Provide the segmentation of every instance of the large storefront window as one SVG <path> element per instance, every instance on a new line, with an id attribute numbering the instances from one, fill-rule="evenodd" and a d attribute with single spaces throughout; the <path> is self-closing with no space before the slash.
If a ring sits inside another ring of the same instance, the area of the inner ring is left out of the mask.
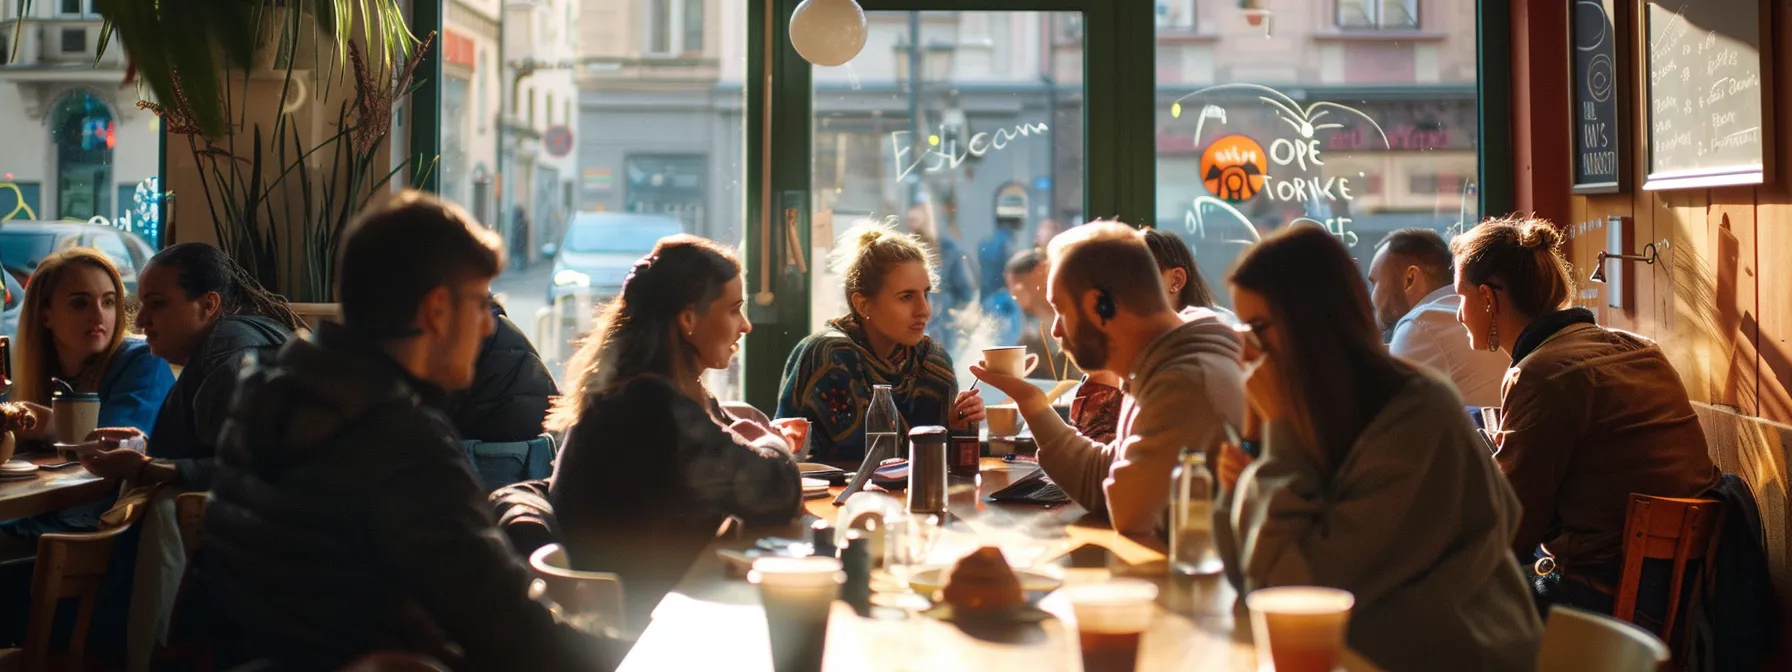
<path id="1" fill-rule="evenodd" d="M 533 3 L 457 0 L 445 10 L 442 193 L 468 206 L 489 227 L 503 235 L 510 252 L 510 270 L 494 284 L 510 316 L 533 341 L 554 374 L 567 383 L 564 365 L 581 339 L 595 326 L 596 310 L 619 293 L 631 267 L 664 235 L 689 232 L 738 248 L 743 242 L 743 120 L 746 44 L 745 3 L 690 0 L 549 0 Z M 710 387 L 723 399 L 738 397 L 739 364 L 733 370 L 713 372 Z"/>
<path id="2" fill-rule="evenodd" d="M 1278 3 L 1278 11 L 1239 8 L 1237 3 L 1200 3 L 1194 29 L 1160 28 L 1157 47 L 1157 145 L 1156 226 L 1178 233 L 1190 245 L 1207 281 L 1217 289 L 1240 251 L 1269 232 L 1301 221 L 1325 227 L 1347 245 L 1366 271 L 1378 243 L 1391 231 L 1409 227 L 1433 229 L 1449 237 L 1478 220 L 1475 3 L 1428 3 L 1422 15 L 1416 2 Z"/>
<path id="3" fill-rule="evenodd" d="M 1083 222 L 1083 114 L 1081 13 L 927 11 L 923 12 L 868 12 L 869 40 L 859 56 L 841 67 L 814 69 L 812 183 L 815 204 L 814 259 L 825 260 L 840 235 L 858 219 L 882 220 L 922 236 L 942 259 L 930 332 L 963 365 L 976 361 L 975 349 L 1018 340 L 1026 320 L 1007 287 L 1003 268 L 1016 253 L 1033 248 L 1063 227 Z M 823 262 L 812 267 L 811 329 L 848 312 L 840 278 Z"/>

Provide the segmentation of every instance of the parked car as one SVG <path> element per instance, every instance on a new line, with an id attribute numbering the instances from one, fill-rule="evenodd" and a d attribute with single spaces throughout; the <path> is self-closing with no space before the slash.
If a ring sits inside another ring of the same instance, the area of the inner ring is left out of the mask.
<path id="1" fill-rule="evenodd" d="M 19 282 L 11 273 L 0 273 L 0 278 L 4 283 L 4 297 L 3 310 L 0 310 L 0 336 L 12 337 L 16 335 L 21 312 L 24 304 L 24 294 L 23 283 Z"/>
<path id="2" fill-rule="evenodd" d="M 108 226 L 83 222 L 8 221 L 0 225 L 0 266 L 21 285 L 25 285 L 41 259 L 59 251 L 76 246 L 97 248 L 118 267 L 128 293 L 135 294 L 139 271 L 154 254 L 154 250 L 138 235 Z"/>
<path id="3" fill-rule="evenodd" d="M 680 220 L 666 215 L 606 212 L 581 212 L 574 217 L 559 245 L 550 245 L 542 252 L 555 258 L 546 298 L 551 305 L 561 296 L 587 291 L 594 300 L 602 300 L 616 295 L 636 262 L 651 251 L 659 239 L 684 232 L 684 225 Z"/>

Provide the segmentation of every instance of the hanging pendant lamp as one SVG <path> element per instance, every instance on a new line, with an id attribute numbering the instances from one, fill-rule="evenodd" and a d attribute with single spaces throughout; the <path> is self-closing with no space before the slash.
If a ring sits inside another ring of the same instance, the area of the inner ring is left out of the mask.
<path id="1" fill-rule="evenodd" d="M 855 0 L 804 0 L 795 9 L 790 20 L 789 31 L 792 45 L 801 56 L 815 65 L 831 67 L 845 64 L 861 52 L 867 40 L 867 26 L 864 12 Z"/>

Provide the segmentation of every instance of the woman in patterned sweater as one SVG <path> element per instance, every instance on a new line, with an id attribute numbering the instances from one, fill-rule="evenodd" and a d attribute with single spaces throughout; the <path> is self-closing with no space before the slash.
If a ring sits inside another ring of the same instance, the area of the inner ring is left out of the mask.
<path id="1" fill-rule="evenodd" d="M 912 425 L 969 426 L 985 418 L 984 403 L 975 390 L 959 392 L 950 356 L 924 332 L 933 312 L 928 297 L 935 284 L 934 264 L 916 238 L 864 220 L 845 233 L 836 261 L 842 275 L 850 314 L 829 320 L 825 329 L 804 339 L 790 356 L 785 367 L 776 417 L 809 419 L 813 461 L 857 463 L 865 451 L 864 418 L 874 385 L 889 384 L 903 425 L 897 429 L 903 436 Z"/>

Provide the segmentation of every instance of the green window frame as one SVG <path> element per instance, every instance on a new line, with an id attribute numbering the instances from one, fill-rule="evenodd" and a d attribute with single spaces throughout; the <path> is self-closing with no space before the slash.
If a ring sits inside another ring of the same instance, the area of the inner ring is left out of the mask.
<path id="1" fill-rule="evenodd" d="M 760 139 L 770 93 L 770 146 L 774 155 L 809 156 L 811 139 L 811 66 L 790 47 L 787 22 L 800 0 L 770 0 L 773 24 L 768 34 L 766 5 L 749 0 L 747 15 L 746 133 L 745 278 L 749 293 L 756 291 L 764 274 L 772 274 L 770 306 L 748 301 L 756 328 L 746 341 L 744 400 L 767 411 L 774 407 L 785 358 L 808 332 L 811 289 L 809 277 L 785 270 L 785 205 L 795 212 L 800 249 L 808 251 L 810 168 L 809 161 L 764 162 L 768 144 Z M 1085 213 L 1137 223 L 1155 222 L 1155 40 L 1136 37 L 1156 34 L 1153 3 L 1148 0 L 859 0 L 865 11 L 1009 11 L 1082 12 L 1084 19 L 1084 95 Z M 1510 0 L 1477 0 L 1480 200 L 1483 214 L 1508 213 L 1515 201 L 1512 161 Z M 418 85 L 410 103 L 409 148 L 420 157 L 435 157 L 441 150 L 441 58 L 433 49 L 418 68 Z M 443 1 L 424 0 L 413 5 L 412 30 L 419 35 L 443 29 Z M 763 232 L 762 203 L 767 193 L 772 199 L 766 211 L 773 230 Z M 437 179 L 433 170 L 419 188 L 436 192 Z M 764 250 L 772 251 L 770 267 L 764 262 Z M 775 42 L 767 51 L 767 34 Z"/>

